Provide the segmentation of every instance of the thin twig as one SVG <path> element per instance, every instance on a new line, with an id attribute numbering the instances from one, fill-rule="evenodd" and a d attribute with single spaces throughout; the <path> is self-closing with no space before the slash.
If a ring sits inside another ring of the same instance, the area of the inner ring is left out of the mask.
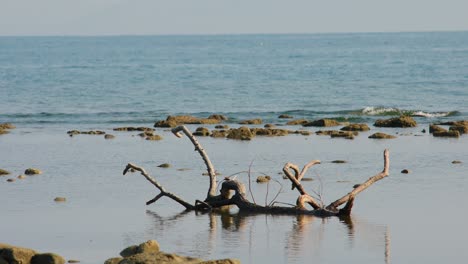
<path id="1" fill-rule="evenodd" d="M 251 169 L 254 161 L 252 160 L 249 166 L 248 173 L 248 184 L 249 192 L 251 196 L 253 203 L 256 204 L 256 202 L 251 189 Z"/>

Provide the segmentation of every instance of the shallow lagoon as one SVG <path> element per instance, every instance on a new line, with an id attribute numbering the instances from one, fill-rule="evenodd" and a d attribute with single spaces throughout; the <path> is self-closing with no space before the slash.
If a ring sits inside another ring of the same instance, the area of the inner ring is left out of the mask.
<path id="1" fill-rule="evenodd" d="M 281 202 L 294 203 L 298 193 L 289 189 L 290 184 L 278 174 L 286 162 L 292 162 L 302 166 L 311 159 L 320 159 L 323 163 L 312 168 L 305 177 L 315 178 L 313 182 L 302 182 L 307 190 L 318 190 L 321 182 L 325 202 L 329 202 L 348 192 L 354 185 L 381 171 L 383 164 L 382 153 L 385 148 L 390 148 L 390 176 L 372 186 L 357 197 L 351 221 L 335 218 L 323 219 L 303 216 L 237 215 L 235 210 L 224 214 L 210 214 L 182 213 L 183 207 L 165 198 L 150 206 L 144 204 L 158 192 L 139 174 L 122 175 L 122 170 L 129 161 L 144 167 L 168 189 L 189 201 L 205 197 L 208 186 L 208 177 L 202 175 L 205 166 L 187 138 L 178 139 L 166 131 L 158 131 L 165 139 L 154 142 L 145 141 L 132 132 L 113 132 L 110 127 L 86 127 L 86 129 L 103 129 L 117 136 L 112 140 L 105 140 L 103 136 L 83 135 L 69 137 L 65 132 L 74 128 L 54 126 L 15 128 L 10 134 L 0 136 L 1 166 L 17 176 L 30 166 L 40 168 L 45 173 L 10 183 L 5 182 L 8 177 L 0 178 L 1 219 L 0 232 L 2 242 L 60 254 L 67 259 L 79 259 L 83 263 L 101 263 L 106 259 L 117 255 L 124 247 L 151 239 L 159 240 L 163 251 L 172 252 L 209 259 L 230 257 L 239 259 L 244 263 L 341 263 L 345 262 L 356 263 L 462 263 L 468 256 L 468 252 L 464 249 L 468 241 L 468 230 L 465 223 L 468 211 L 463 209 L 467 196 L 468 179 L 467 174 L 468 136 L 455 139 L 434 138 L 430 135 L 421 133 L 422 127 L 411 129 L 378 129 L 383 132 L 405 134 L 393 140 L 371 140 L 366 137 L 376 129 L 361 134 L 353 140 L 330 138 L 326 136 L 304 136 L 292 135 L 278 138 L 258 137 L 248 143 L 223 139 L 199 138 L 215 167 L 224 177 L 247 169 L 252 161 L 253 178 L 263 173 L 273 176 L 283 185 L 283 191 L 277 200 Z M 279 184 L 262 185 L 251 182 L 256 202 L 264 204 L 268 190 L 268 203 L 279 189 Z M 52 200 L 58 196 L 67 197 L 66 203 L 56 203 Z M 167 162 L 173 165 L 168 169 L 157 168 L 157 165 Z M 346 164 L 335 164 L 330 162 L 337 159 L 347 160 Z M 247 183 L 247 174 L 239 174 L 237 178 Z M 401 169 L 409 169 L 411 174 L 400 174 Z M 463 160 L 463 164 L 452 164 L 452 160 Z"/>

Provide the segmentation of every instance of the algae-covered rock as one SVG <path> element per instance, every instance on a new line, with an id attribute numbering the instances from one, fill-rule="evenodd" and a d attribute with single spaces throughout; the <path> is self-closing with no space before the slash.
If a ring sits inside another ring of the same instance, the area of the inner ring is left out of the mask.
<path id="1" fill-rule="evenodd" d="M 441 131 L 433 132 L 433 136 L 436 137 L 449 137 L 456 138 L 460 137 L 460 135 L 459 131 L 453 130 L 451 131 Z"/>
<path id="2" fill-rule="evenodd" d="M 244 120 L 240 122 L 239 123 L 239 124 L 243 124 L 254 125 L 262 124 L 262 119 L 258 118 L 256 119 L 254 119 Z"/>
<path id="3" fill-rule="evenodd" d="M 332 119 L 321 119 L 313 121 L 303 124 L 303 126 L 308 127 L 312 126 L 321 127 L 327 127 L 338 126 L 341 124 L 337 121 Z"/>
<path id="4" fill-rule="evenodd" d="M 227 131 L 223 130 L 213 130 L 210 136 L 216 138 L 225 138 L 227 135 Z"/>
<path id="5" fill-rule="evenodd" d="M 31 260 L 31 264 L 63 264 L 65 263 L 65 259 L 62 257 L 56 254 L 52 253 L 43 253 L 41 254 L 37 254 L 33 256 Z"/>
<path id="6" fill-rule="evenodd" d="M 258 176 L 256 180 L 257 183 L 265 183 L 270 181 L 271 179 L 271 177 L 266 175 L 265 176 L 261 175 L 263 176 Z"/>
<path id="7" fill-rule="evenodd" d="M 170 254 L 161 252 L 156 253 L 152 252 L 150 253 L 141 253 L 130 256 L 125 258 L 118 263 L 121 264 L 180 264 L 192 264 L 199 263 L 203 260 L 197 258 L 187 257 L 182 256 L 174 254 Z"/>
<path id="8" fill-rule="evenodd" d="M 449 131 L 457 131 L 461 134 L 467 134 L 468 132 L 468 125 L 464 126 L 460 125 L 457 125 L 449 127 Z"/>
<path id="9" fill-rule="evenodd" d="M 278 116 L 278 118 L 283 119 L 292 119 L 293 117 L 293 116 L 286 114 L 282 114 Z"/>
<path id="10" fill-rule="evenodd" d="M 215 129 L 229 129 L 229 126 L 227 125 L 217 125 L 216 124 Z"/>
<path id="11" fill-rule="evenodd" d="M 315 134 L 321 136 L 326 135 L 330 135 L 334 133 L 338 133 L 338 131 L 334 130 L 321 130 L 314 132 L 317 133 Z"/>
<path id="12" fill-rule="evenodd" d="M 212 119 L 216 120 L 225 121 L 229 119 L 225 116 L 221 114 L 213 114 L 209 116 L 208 119 Z"/>
<path id="13" fill-rule="evenodd" d="M 297 120 L 292 120 L 287 122 L 286 125 L 303 125 L 309 123 L 309 121 L 305 119 L 295 119 Z"/>
<path id="14" fill-rule="evenodd" d="M 411 117 L 409 116 L 399 116 L 401 117 L 396 117 L 388 119 L 381 119 L 377 120 L 374 124 L 374 126 L 379 127 L 399 127 L 403 128 L 410 127 L 416 127 L 417 125 L 416 121 Z"/>
<path id="15" fill-rule="evenodd" d="M 33 256 L 37 254 L 37 252 L 31 249 L 13 246 L 12 245 L 4 244 L 0 243 L 0 257 L 4 259 L 7 263 L 24 264 L 28 264 L 30 263 Z"/>
<path id="16" fill-rule="evenodd" d="M 38 169 L 34 168 L 29 168 L 25 170 L 24 174 L 29 175 L 33 175 L 42 174 L 42 171 Z"/>
<path id="17" fill-rule="evenodd" d="M 178 116 L 168 116 L 165 120 L 157 121 L 154 125 L 154 127 L 174 127 L 185 124 L 216 124 L 220 123 L 220 122 L 225 119 L 218 119 L 222 117 L 218 116 L 214 116 L 217 118 L 200 118 L 192 116 L 182 115 Z"/>
<path id="18" fill-rule="evenodd" d="M 349 125 L 344 127 L 339 130 L 346 131 L 366 131 L 370 130 L 370 129 L 367 124 L 351 124 Z"/>
<path id="19" fill-rule="evenodd" d="M 134 245 L 130 246 L 124 249 L 120 252 L 120 256 L 125 257 L 123 258 L 128 257 L 129 257 L 138 253 L 137 250 L 138 250 L 138 246 L 137 245 Z"/>
<path id="20" fill-rule="evenodd" d="M 369 136 L 368 138 L 375 139 L 393 139 L 397 137 L 395 136 L 379 132 L 378 132 L 376 133 L 375 133 Z"/>
<path id="21" fill-rule="evenodd" d="M 171 166 L 172 165 L 168 163 L 164 163 L 159 165 L 156 167 L 165 168 L 170 168 Z"/>
<path id="22" fill-rule="evenodd" d="M 251 129 L 251 131 L 254 135 L 259 136 L 283 136 L 288 135 L 289 131 L 284 129 L 265 128 L 255 128 Z"/>
<path id="23" fill-rule="evenodd" d="M 303 130 L 297 130 L 292 133 L 297 134 L 299 134 L 304 136 L 308 136 L 312 134 L 312 133 L 311 131 Z"/>
<path id="24" fill-rule="evenodd" d="M 347 139 L 354 139 L 355 134 L 351 131 L 334 131 L 329 135 L 333 138 L 339 137 Z"/>
<path id="25" fill-rule="evenodd" d="M 429 133 L 440 132 L 444 132 L 448 131 L 446 129 L 441 127 L 437 125 L 431 124 L 429 127 Z"/>
<path id="26" fill-rule="evenodd" d="M 193 135 L 198 136 L 210 136 L 210 130 L 208 128 L 202 127 L 198 127 L 194 133 L 193 134 Z"/>
<path id="27" fill-rule="evenodd" d="M 11 174 L 10 173 L 9 171 L 2 169 L 0 169 L 0 176 L 7 175 Z"/>
<path id="28" fill-rule="evenodd" d="M 140 244 L 137 248 L 137 253 L 155 253 L 159 252 L 160 249 L 159 244 L 156 240 L 149 240 L 145 242 Z"/>
<path id="29" fill-rule="evenodd" d="M 265 123 L 264 128 L 272 128 L 277 127 L 273 124 L 266 124 Z"/>
<path id="30" fill-rule="evenodd" d="M 121 257 L 113 257 L 115 258 L 110 258 L 105 261 L 104 264 L 118 264 L 124 259 Z"/>
<path id="31" fill-rule="evenodd" d="M 255 136 L 248 127 L 243 126 L 236 129 L 230 129 L 228 133 L 227 138 L 231 139 L 240 140 L 250 140 Z"/>

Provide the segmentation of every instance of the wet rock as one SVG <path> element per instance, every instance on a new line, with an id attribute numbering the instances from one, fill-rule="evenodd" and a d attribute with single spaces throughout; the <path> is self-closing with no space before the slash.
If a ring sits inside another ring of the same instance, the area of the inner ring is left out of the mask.
<path id="1" fill-rule="evenodd" d="M 351 124 L 349 125 L 344 127 L 339 130 L 346 131 L 369 131 L 370 129 L 367 124 Z"/>
<path id="2" fill-rule="evenodd" d="M 258 118 L 256 119 L 244 120 L 240 122 L 238 123 L 240 124 L 242 124 L 247 125 L 245 124 L 251 125 L 255 125 L 262 124 L 262 119 Z"/>
<path id="3" fill-rule="evenodd" d="M 347 139 L 354 139 L 354 135 L 356 135 L 351 131 L 334 131 L 329 135 L 333 138 L 340 137 Z"/>
<path id="4" fill-rule="evenodd" d="M 4 244 L 0 243 L 0 257 L 4 259 L 8 263 L 21 263 L 28 264 L 30 263 L 33 256 L 37 254 L 34 250 L 26 248 L 11 246 L 13 245 Z"/>
<path id="5" fill-rule="evenodd" d="M 204 127 L 198 127 L 194 133 L 193 134 L 193 135 L 198 136 L 210 136 L 210 134 L 211 134 L 209 129 Z"/>
<path id="6" fill-rule="evenodd" d="M 147 135 L 146 140 L 156 141 L 164 139 L 159 135 L 150 135 L 152 136 L 148 136 Z"/>
<path id="7" fill-rule="evenodd" d="M 347 161 L 345 160 L 334 160 L 332 161 L 331 162 L 331 163 L 342 164 L 347 163 Z"/>
<path id="8" fill-rule="evenodd" d="M 240 264 L 242 263 L 238 260 L 236 259 L 220 259 L 222 260 L 217 260 L 205 261 L 198 263 L 201 264 Z"/>
<path id="9" fill-rule="evenodd" d="M 34 168 L 29 168 L 25 170 L 24 174 L 29 175 L 33 175 L 42 174 L 42 171 L 38 169 Z"/>
<path id="10" fill-rule="evenodd" d="M 440 125 L 455 126 L 468 126 L 468 120 L 460 120 L 458 121 L 452 121 L 440 123 Z"/>
<path id="11" fill-rule="evenodd" d="M 53 200 L 56 202 L 66 202 L 66 198 L 64 197 L 57 197 Z"/>
<path id="12" fill-rule="evenodd" d="M 14 178 L 11 178 L 7 179 L 7 182 L 13 182 L 16 180 Z"/>
<path id="13" fill-rule="evenodd" d="M 154 133 L 151 131 L 148 131 L 140 133 L 137 135 L 144 138 L 154 136 Z"/>
<path id="14" fill-rule="evenodd" d="M 273 124 L 266 124 L 265 123 L 264 128 L 273 128 L 276 126 Z"/>
<path id="15" fill-rule="evenodd" d="M 9 264 L 6 260 L 1 257 L 0 258 L 0 264 Z"/>
<path id="16" fill-rule="evenodd" d="M 31 260 L 31 264 L 63 264 L 65 263 L 65 259 L 62 257 L 56 254 L 52 253 L 43 253 L 41 254 L 37 254 L 33 256 Z"/>
<path id="17" fill-rule="evenodd" d="M 292 120 L 287 122 L 286 125 L 303 125 L 309 123 L 309 121 L 305 119 L 295 119 L 297 120 Z"/>
<path id="18" fill-rule="evenodd" d="M 257 183 L 265 183 L 270 181 L 271 179 L 271 177 L 269 176 L 258 176 L 256 180 Z"/>
<path id="19" fill-rule="evenodd" d="M 441 127 L 437 125 L 431 124 L 429 127 L 429 133 L 440 132 L 444 132 L 448 131 L 446 129 Z"/>
<path id="20" fill-rule="evenodd" d="M 125 257 L 123 258 L 128 257 L 129 257 L 138 253 L 137 250 L 138 250 L 138 246 L 137 245 L 134 245 L 130 246 L 124 249 L 120 252 L 120 256 Z"/>
<path id="21" fill-rule="evenodd" d="M 208 118 L 208 119 L 212 119 L 216 120 L 225 121 L 229 119 L 225 116 L 220 114 L 212 114 L 214 115 L 210 115 Z"/>
<path id="22" fill-rule="evenodd" d="M 422 129 L 421 133 L 426 133 L 426 129 Z"/>
<path id="23" fill-rule="evenodd" d="M 7 130 L 0 129 L 0 135 L 4 134 L 8 134 L 10 132 Z"/>
<path id="24" fill-rule="evenodd" d="M 137 253 L 156 253 L 160 251 L 160 247 L 158 242 L 155 240 L 149 240 L 139 245 L 137 249 Z"/>
<path id="25" fill-rule="evenodd" d="M 433 136 L 436 137 L 447 137 L 456 138 L 460 137 L 460 135 L 459 131 L 455 131 L 453 130 L 451 131 L 441 131 L 433 132 Z"/>
<path id="26" fill-rule="evenodd" d="M 71 260 L 73 259 L 66 261 L 69 263 L 80 263 L 80 261 L 78 260 Z"/>
<path id="27" fill-rule="evenodd" d="M 115 137 L 115 136 L 111 134 L 107 134 L 103 137 L 106 139 L 114 139 Z"/>
<path id="28" fill-rule="evenodd" d="M 377 120 L 374 124 L 374 126 L 379 127 L 399 127 L 403 128 L 408 127 L 416 127 L 417 125 L 416 121 L 411 117 L 409 116 L 399 116 L 401 117 L 396 117 L 388 119 L 381 119 Z"/>
<path id="29" fill-rule="evenodd" d="M 468 134 L 468 125 L 464 126 L 458 125 L 453 126 L 449 127 L 449 131 L 457 131 L 461 134 Z"/>
<path id="30" fill-rule="evenodd" d="M 404 169 L 400 172 L 403 174 L 408 174 L 411 172 L 407 169 Z"/>
<path id="31" fill-rule="evenodd" d="M 227 131 L 223 130 L 213 130 L 210 136 L 216 138 L 225 138 L 227 135 Z"/>
<path id="32" fill-rule="evenodd" d="M 81 132 L 77 130 L 69 130 L 71 131 L 67 131 L 67 134 L 71 136 L 79 134 L 81 134 Z"/>
<path id="33" fill-rule="evenodd" d="M 154 127 L 174 127 L 185 124 L 217 124 L 221 122 L 221 120 L 213 118 L 198 118 L 193 116 L 181 115 L 179 116 L 168 116 L 165 120 L 157 121 L 154 125 Z"/>
<path id="34" fill-rule="evenodd" d="M 217 125 L 216 124 L 215 129 L 229 129 L 229 126 L 227 125 Z"/>
<path id="35" fill-rule="evenodd" d="M 288 135 L 289 131 L 288 130 L 280 129 L 262 128 L 254 128 L 250 130 L 254 135 L 259 136 L 283 136 Z"/>
<path id="36" fill-rule="evenodd" d="M 308 136 L 312 134 L 312 133 L 311 131 L 303 130 L 296 130 L 298 131 L 294 131 L 293 133 L 298 134 L 305 136 Z"/>
<path id="37" fill-rule="evenodd" d="M 335 130 L 321 130 L 314 132 L 317 133 L 315 134 L 320 136 L 325 135 L 331 135 L 332 133 L 339 132 Z"/>
<path id="38" fill-rule="evenodd" d="M 0 169 L 0 176 L 7 175 L 11 174 L 10 173 L 9 171 L 2 169 Z"/>
<path id="39" fill-rule="evenodd" d="M 397 137 L 395 136 L 379 132 L 378 132 L 376 133 L 375 133 L 369 136 L 368 138 L 375 139 L 393 139 Z"/>
<path id="40" fill-rule="evenodd" d="M 308 127 L 312 126 L 321 127 L 327 127 L 338 126 L 341 124 L 337 121 L 332 119 L 321 119 L 317 120 L 303 124 L 303 126 Z"/>
<path id="41" fill-rule="evenodd" d="M 453 163 L 451 164 L 460 164 L 463 162 L 459 160 L 455 160 L 451 162 Z"/>
<path id="42" fill-rule="evenodd" d="M 81 131 L 80 134 L 96 135 L 102 135 L 107 134 L 103 131 L 97 130 L 93 130 L 89 131 Z"/>
<path id="43" fill-rule="evenodd" d="M 165 168 L 170 168 L 171 166 L 172 165 L 168 163 L 164 163 L 159 165 L 156 167 Z"/>
<path id="44" fill-rule="evenodd" d="M 228 133 L 227 138 L 231 139 L 240 140 L 250 140 L 255 136 L 248 127 L 243 126 L 236 129 L 230 129 Z"/>
<path id="45" fill-rule="evenodd" d="M 119 127 L 112 130 L 117 131 L 124 131 L 131 132 L 135 131 L 150 132 L 155 131 L 155 129 L 147 127 Z"/>
<path id="46" fill-rule="evenodd" d="M 20 175 L 16 178 L 20 179 L 24 179 L 27 177 L 24 175 Z"/>
<path id="47" fill-rule="evenodd" d="M 313 181 L 313 178 L 305 177 L 300 180 L 302 181 Z"/>
<path id="48" fill-rule="evenodd" d="M 278 118 L 283 119 L 292 119 L 293 117 L 293 116 L 286 114 L 282 114 L 278 116 Z"/>

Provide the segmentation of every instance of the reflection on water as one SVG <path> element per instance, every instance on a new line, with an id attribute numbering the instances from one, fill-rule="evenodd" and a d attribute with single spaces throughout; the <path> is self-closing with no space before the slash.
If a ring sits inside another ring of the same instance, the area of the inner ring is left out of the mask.
<path id="1" fill-rule="evenodd" d="M 308 215 L 284 216 L 257 214 L 248 214 L 239 212 L 225 211 L 206 213 L 184 212 L 170 216 L 161 216 L 152 210 L 147 210 L 146 214 L 149 218 L 148 232 L 158 239 L 175 241 L 175 250 L 182 254 L 190 254 L 204 258 L 209 258 L 220 253 L 224 256 L 241 259 L 242 263 L 303 263 L 312 259 L 317 263 L 337 263 L 350 260 L 343 251 L 358 253 L 358 260 L 369 260 L 370 252 L 374 252 L 375 258 L 371 258 L 374 263 L 390 263 L 390 234 L 387 226 L 373 224 L 349 216 L 325 218 L 320 218 Z M 187 238 L 180 240 L 167 238 L 166 234 L 173 236 L 182 236 Z M 340 251 L 340 254 L 334 254 L 333 251 Z"/>

